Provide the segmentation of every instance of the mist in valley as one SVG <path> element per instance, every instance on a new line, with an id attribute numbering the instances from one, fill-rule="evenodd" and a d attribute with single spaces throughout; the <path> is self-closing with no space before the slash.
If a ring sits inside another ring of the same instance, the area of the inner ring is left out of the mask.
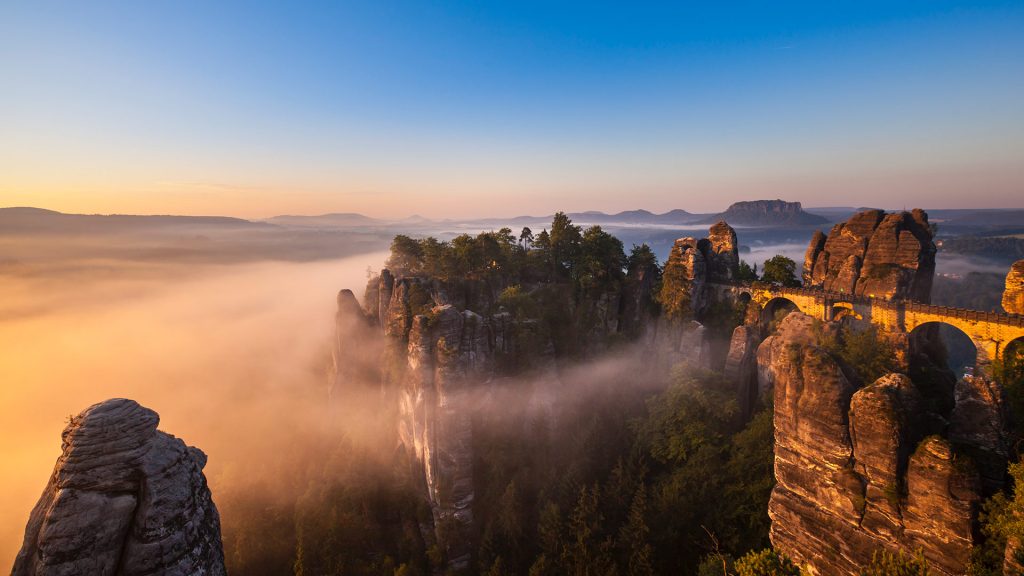
<path id="1" fill-rule="evenodd" d="M 367 267 L 379 267 L 387 254 L 375 252 L 340 259 L 304 263 L 276 262 L 200 265 L 179 262 L 106 260 L 101 264 L 48 261 L 46 265 L 20 267 L 19 273 L 0 274 L 0 452 L 4 489 L 0 493 L 0 565 L 10 565 L 22 539 L 26 520 L 61 451 L 60 434 L 70 417 L 90 405 L 112 397 L 129 397 L 161 414 L 160 428 L 203 450 L 209 457 L 206 473 L 216 502 L 238 478 L 254 484 L 266 479 L 283 488 L 289 480 L 287 470 L 309 444 L 326 432 L 326 380 L 336 292 L 340 287 L 354 287 L 359 294 L 367 279 Z M 232 525 L 232 518 L 222 510 L 226 532 Z"/>

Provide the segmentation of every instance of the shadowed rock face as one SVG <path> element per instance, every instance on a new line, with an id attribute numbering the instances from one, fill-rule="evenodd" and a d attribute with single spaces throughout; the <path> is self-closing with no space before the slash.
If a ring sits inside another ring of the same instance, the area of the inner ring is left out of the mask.
<path id="1" fill-rule="evenodd" d="M 1024 260 L 1019 260 L 1013 264 L 1005 280 L 1005 290 L 1002 299 L 1002 306 L 1007 313 L 1014 314 L 1024 314 Z"/>
<path id="2" fill-rule="evenodd" d="M 922 551 L 937 574 L 963 574 L 970 555 L 972 532 L 981 490 L 977 469 L 953 449 L 949 440 L 933 435 L 922 440 L 924 428 L 920 394 L 908 377 L 891 373 L 857 390 L 834 358 L 816 344 L 815 321 L 797 311 L 784 318 L 776 333 L 760 344 L 757 355 L 760 384 L 774 387 L 775 459 L 776 484 L 769 503 L 770 535 L 773 545 L 819 574 L 856 575 L 878 549 Z M 980 392 L 964 389 L 957 406 L 972 426 L 962 425 L 961 440 L 984 445 L 998 443 L 998 413 L 980 423 L 973 421 L 985 399 Z"/>
<path id="3" fill-rule="evenodd" d="M 887 213 L 880 210 L 868 210 L 854 215 L 847 222 L 836 224 L 826 238 L 815 233 L 806 254 L 803 275 L 805 286 L 846 293 L 883 298 L 907 298 L 923 302 L 929 302 L 934 269 L 936 248 L 932 240 L 932 232 L 926 212 L 916 209 L 911 212 Z"/>
<path id="4" fill-rule="evenodd" d="M 52 576 L 93 575 L 127 576 L 156 575 L 225 575 L 219 517 L 202 471 L 207 459 L 201 451 L 158 429 L 159 415 L 129 399 L 113 399 L 91 406 L 72 420 L 63 432 L 63 451 L 46 488 L 30 516 L 23 546 L 15 561 L 12 576 Z"/>

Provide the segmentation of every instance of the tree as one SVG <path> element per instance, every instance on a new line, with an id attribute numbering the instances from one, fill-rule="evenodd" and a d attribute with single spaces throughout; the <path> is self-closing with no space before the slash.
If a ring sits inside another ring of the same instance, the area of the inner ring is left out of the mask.
<path id="1" fill-rule="evenodd" d="M 558 211 L 553 218 L 550 234 L 550 245 L 554 275 L 563 275 L 570 271 L 577 257 L 581 240 L 581 231 L 579 226 L 575 226 L 566 214 Z"/>
<path id="2" fill-rule="evenodd" d="M 757 552 L 751 552 L 735 561 L 736 576 L 800 576 L 800 570 L 789 558 L 773 549 L 764 549 Z"/>
<path id="3" fill-rule="evenodd" d="M 821 331 L 818 339 L 820 345 L 827 351 L 838 358 L 858 375 L 864 384 L 871 383 L 885 375 L 899 370 L 893 346 L 882 337 L 877 326 L 873 324 L 861 329 L 856 329 L 848 325 L 842 326 L 837 339 Z M 816 330 L 820 330 L 820 325 L 816 325 Z"/>
<path id="4" fill-rule="evenodd" d="M 1004 563 L 1007 557 L 1018 566 L 1024 566 L 1024 459 L 1011 464 L 1008 469 L 1012 480 L 1012 490 L 999 491 L 984 503 L 980 517 L 981 531 L 985 538 L 984 544 L 973 549 L 969 573 L 974 576 L 1000 575 L 1004 573 Z"/>
<path id="5" fill-rule="evenodd" d="M 869 565 L 860 571 L 860 576 L 926 576 L 930 574 L 928 564 L 920 550 L 912 556 L 906 555 L 900 550 L 895 554 L 888 550 L 876 550 L 872 555 L 872 559 Z"/>
<path id="6" fill-rule="evenodd" d="M 388 268 L 397 273 L 402 274 L 416 274 L 422 272 L 423 264 L 423 250 L 420 242 L 404 235 L 397 235 L 393 240 L 391 246 L 391 254 L 387 262 Z"/>
<path id="7" fill-rule="evenodd" d="M 646 522 L 646 490 L 642 483 L 637 490 L 630 508 L 627 521 L 620 531 L 618 541 L 619 546 L 623 551 L 626 557 L 627 576 L 653 576 L 654 572 L 651 557 L 653 553 L 652 548 L 648 540 L 650 530 Z"/>
<path id="8" fill-rule="evenodd" d="M 764 263 L 761 280 L 770 283 L 787 287 L 799 287 L 800 283 L 796 276 L 796 263 L 791 259 L 781 255 L 776 255 Z"/>
<path id="9" fill-rule="evenodd" d="M 758 281 L 757 267 L 756 264 L 752 267 L 745 261 L 741 260 L 738 268 L 737 281 L 744 283 L 748 283 Z"/>
<path id="10" fill-rule="evenodd" d="M 534 241 L 534 236 L 531 229 L 528 227 L 523 227 L 521 232 L 519 238 L 520 243 L 524 249 L 529 249 Z"/>
<path id="11" fill-rule="evenodd" d="M 624 277 L 623 269 L 626 259 L 621 241 L 604 231 L 598 226 L 592 226 L 585 231 L 579 244 L 577 260 L 572 267 L 572 275 L 583 293 L 596 294 L 618 288 Z"/>
<path id="12" fill-rule="evenodd" d="M 675 245 L 672 249 L 662 273 L 662 282 L 657 297 L 657 301 L 662 306 L 662 311 L 668 319 L 678 320 L 687 319 L 692 313 L 691 306 L 691 284 L 688 270 L 685 263 L 685 257 L 682 246 Z"/>

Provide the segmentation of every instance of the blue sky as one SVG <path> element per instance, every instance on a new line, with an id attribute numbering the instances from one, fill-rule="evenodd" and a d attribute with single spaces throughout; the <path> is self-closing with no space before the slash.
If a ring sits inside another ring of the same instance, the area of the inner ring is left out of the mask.
<path id="1" fill-rule="evenodd" d="M 963 4 L 937 2 L 620 4 L 593 2 L 283 2 L 7 3 L 0 7 L 0 72 L 7 81 L 0 95 L 0 205 L 37 205 L 66 211 L 220 213 L 256 217 L 284 213 L 358 211 L 379 216 L 482 216 L 592 209 L 717 210 L 736 200 L 783 197 L 810 205 L 873 205 L 887 207 L 1024 206 L 1024 4 L 1005 2 Z"/>

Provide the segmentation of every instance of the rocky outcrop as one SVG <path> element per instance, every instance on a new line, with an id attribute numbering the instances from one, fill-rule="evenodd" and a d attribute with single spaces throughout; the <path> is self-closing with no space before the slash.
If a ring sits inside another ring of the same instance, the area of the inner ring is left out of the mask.
<path id="1" fill-rule="evenodd" d="M 47 486 L 29 519 L 22 549 L 17 556 L 11 576 L 66 576 L 83 574 L 121 576 L 144 575 L 225 575 L 218 514 L 202 471 L 206 463 L 205 453 L 158 429 L 158 414 L 128 399 L 112 399 L 92 406 L 73 418 L 63 432 L 63 450 Z"/>
<path id="2" fill-rule="evenodd" d="M 869 210 L 858 213 L 845 222 L 835 225 L 822 244 L 821 237 L 816 234 L 812 239 L 805 258 L 803 275 L 806 286 L 832 291 L 889 299 L 910 299 L 922 302 L 929 302 L 935 265 L 935 246 L 927 216 L 924 211 L 916 209 L 912 212 L 886 213 L 880 210 Z"/>
<path id="3" fill-rule="evenodd" d="M 1002 306 L 1005 311 L 1010 314 L 1024 314 L 1024 260 L 1018 260 L 1012 266 L 1006 277 L 1005 284 L 1005 288 L 1002 299 Z"/>
<path id="4" fill-rule="evenodd" d="M 415 316 L 408 340 L 408 371 L 401 397 L 403 419 L 400 432 L 403 443 L 411 448 L 416 460 L 422 463 L 435 526 L 446 526 L 437 539 L 447 552 L 452 568 L 466 567 L 470 559 L 472 532 L 473 479 L 472 416 L 474 412 L 474 388 L 486 383 L 491 375 L 491 331 L 484 319 L 471 311 L 460 311 L 450 305 L 435 307 L 429 315 Z"/>
<path id="5" fill-rule="evenodd" d="M 359 304 L 351 290 L 344 289 L 338 292 L 334 335 L 331 350 L 332 361 L 328 384 L 328 398 L 329 406 L 334 407 L 343 400 L 342 395 L 353 391 L 353 384 L 357 383 L 363 386 L 379 383 L 380 344 L 373 324 L 377 322 L 376 316 L 368 317 Z"/>
<path id="6" fill-rule="evenodd" d="M 749 226 L 783 226 L 806 225 L 820 225 L 828 222 L 827 218 L 804 211 L 800 202 L 790 202 L 778 200 L 762 200 L 738 202 L 733 204 L 724 212 L 713 218 L 717 220 L 726 220 L 736 225 Z"/>
<path id="7" fill-rule="evenodd" d="M 933 436 L 921 441 L 910 461 L 906 479 L 907 497 L 903 509 L 906 549 L 921 549 L 933 570 L 941 574 L 964 574 L 973 543 L 972 528 L 980 501 L 980 488 L 976 472 L 969 462 L 956 454 L 947 440 Z"/>
<path id="8" fill-rule="evenodd" d="M 1011 447 L 1008 409 L 1003 388 L 1000 384 L 985 377 L 968 375 L 959 380 L 954 387 L 955 405 L 949 419 L 949 439 L 960 447 L 968 449 L 979 470 L 983 487 L 986 493 L 991 493 L 1004 486 L 1006 467 Z"/>
<path id="9" fill-rule="evenodd" d="M 824 248 L 826 237 L 820 230 L 816 230 L 813 234 L 806 252 L 803 265 L 802 282 L 806 287 L 812 285 L 812 274 L 815 263 Z"/>
<path id="10" fill-rule="evenodd" d="M 705 257 L 708 263 L 708 281 L 729 283 L 735 281 L 738 275 L 738 268 L 739 264 L 737 236 L 733 228 L 724 221 L 720 221 L 710 227 L 708 238 L 708 245 L 705 250 Z"/>
<path id="11" fill-rule="evenodd" d="M 745 419 L 750 417 L 760 395 L 763 391 L 758 387 L 757 366 L 757 348 L 760 340 L 758 327 L 749 325 L 740 325 L 734 329 L 730 342 L 729 349 L 724 368 L 724 375 L 728 381 L 735 383 L 741 418 Z"/>
<path id="12" fill-rule="evenodd" d="M 778 330 L 758 347 L 758 371 L 762 386 L 772 386 L 774 398 L 776 484 L 769 503 L 770 535 L 773 545 L 819 574 L 856 575 L 878 549 L 913 551 L 922 549 L 933 570 L 941 574 L 963 574 L 970 554 L 973 525 L 981 492 L 978 473 L 973 461 L 954 451 L 948 439 L 933 436 L 921 441 L 924 418 L 920 393 L 908 377 L 898 374 L 890 374 L 860 389 L 846 377 L 842 366 L 817 344 L 822 327 L 802 313 L 791 313 L 780 324 Z M 982 393 L 962 392 L 965 419 L 978 412 L 971 400 Z M 973 433 L 979 443 L 989 443 L 992 431 L 979 423 Z"/>

